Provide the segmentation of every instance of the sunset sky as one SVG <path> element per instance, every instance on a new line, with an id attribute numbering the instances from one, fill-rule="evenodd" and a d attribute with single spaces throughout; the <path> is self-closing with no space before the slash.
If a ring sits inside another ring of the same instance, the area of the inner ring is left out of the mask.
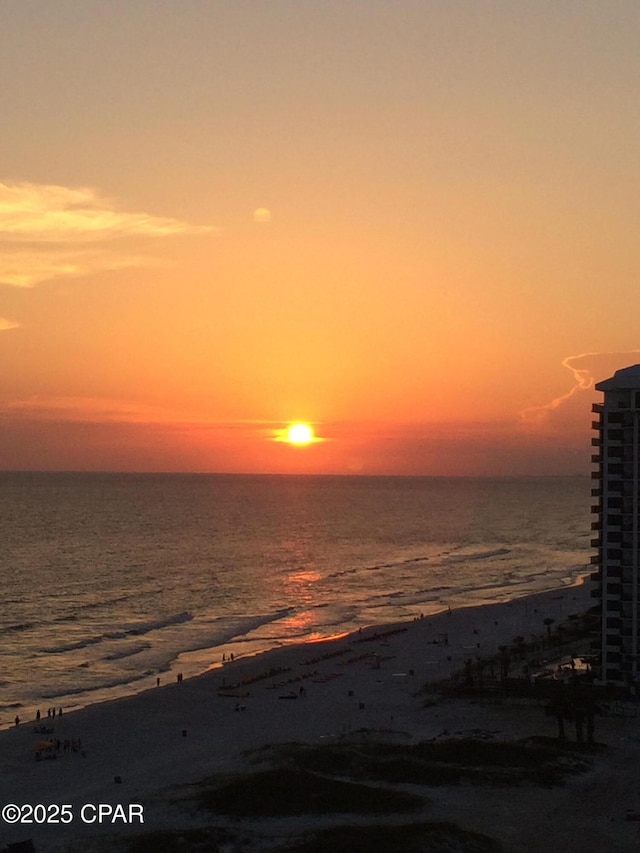
<path id="1" fill-rule="evenodd" d="M 592 382 L 640 359 L 640 121 L 640 4 L 635 0 L 393 0 L 4 0 L 0 5 L 0 469 L 512 475 L 589 472 Z M 312 424 L 317 440 L 299 446 L 280 439 L 291 422 Z"/>

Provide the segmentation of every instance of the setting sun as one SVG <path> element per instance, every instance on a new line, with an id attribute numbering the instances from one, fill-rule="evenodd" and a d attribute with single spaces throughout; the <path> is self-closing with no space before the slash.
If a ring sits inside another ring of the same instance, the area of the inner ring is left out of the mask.
<path id="1" fill-rule="evenodd" d="M 314 441 L 314 431 L 310 425 L 303 423 L 297 423 L 290 426 L 287 431 L 286 439 L 289 443 L 300 446 L 309 444 Z"/>

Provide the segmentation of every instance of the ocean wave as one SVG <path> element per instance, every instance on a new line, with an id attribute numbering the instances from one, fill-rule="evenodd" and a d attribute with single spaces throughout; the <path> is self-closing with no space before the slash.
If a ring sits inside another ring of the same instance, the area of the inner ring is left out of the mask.
<path id="1" fill-rule="evenodd" d="M 505 556 L 511 553 L 512 549 L 506 548 L 497 549 L 466 554 L 447 555 L 443 557 L 442 562 L 450 563 L 451 562 L 462 562 L 489 559 L 495 557 Z"/>
<path id="2" fill-rule="evenodd" d="M 125 658 L 134 656 L 153 647 L 150 643 L 144 642 L 105 656 L 100 660 L 107 661 L 117 661 Z"/>
<path id="3" fill-rule="evenodd" d="M 112 605 L 121 603 L 128 600 L 141 597 L 144 592 L 139 590 L 134 593 L 131 593 L 115 596 L 97 601 L 88 602 L 77 606 L 73 609 L 77 613 L 87 611 L 103 609 Z M 69 617 L 61 617 L 55 621 L 64 621 Z"/>
<path id="4" fill-rule="evenodd" d="M 83 694 L 88 694 L 98 690 L 106 690 L 124 686 L 138 682 L 156 674 L 157 669 L 149 669 L 134 675 L 110 679 L 98 680 L 88 685 L 73 687 L 63 687 L 47 690 L 41 693 L 41 697 L 45 699 L 57 699 L 64 696 L 77 696 Z"/>
<path id="5" fill-rule="evenodd" d="M 52 654 L 61 654 L 66 652 L 73 651 L 100 643 L 104 640 L 104 635 L 100 635 L 102 636 L 85 638 L 79 641 L 62 645 L 50 647 L 46 647 L 39 650 L 41 653 Z"/>
<path id="6" fill-rule="evenodd" d="M 185 611 L 184 612 L 167 617 L 163 619 L 137 624 L 120 632 L 108 633 L 104 635 L 107 639 L 120 639 L 127 636 L 140 636 L 153 631 L 162 629 L 169 626 L 190 621 L 194 618 L 191 612 Z"/>
<path id="7" fill-rule="evenodd" d="M 359 608 L 354 605 L 344 608 L 340 613 L 336 613 L 333 619 L 327 620 L 317 627 L 320 629 L 333 628 L 356 618 L 358 614 Z"/>
<path id="8" fill-rule="evenodd" d="M 34 628 L 38 623 L 28 622 L 23 623 L 18 623 L 6 626 L 0 629 L 0 635 L 7 634 L 29 630 Z"/>
<path id="9" fill-rule="evenodd" d="M 261 622 L 254 630 L 236 636 L 219 645 L 245 644 L 248 639 L 251 643 L 264 644 L 265 649 L 272 645 L 291 642 L 295 638 L 304 637 L 331 629 L 354 620 L 357 616 L 360 607 L 357 602 L 341 605 L 335 603 L 323 602 L 308 608 L 289 608 L 279 613 L 277 618 L 270 617 L 267 622 Z M 278 623 L 279 632 L 261 631 L 259 629 L 273 622 Z M 295 621 L 306 614 L 310 617 L 299 626 Z M 294 616 L 292 623 L 287 621 L 288 616 Z"/>
<path id="10" fill-rule="evenodd" d="M 50 619 L 46 619 L 35 621 L 28 621 L 21 623 L 17 623 L 0 627 L 0 636 L 7 634 L 35 629 L 58 624 L 64 624 L 79 621 L 81 613 L 93 610 L 97 610 L 105 608 L 115 604 L 119 604 L 129 599 L 140 597 L 140 593 L 134 593 L 134 594 L 122 595 L 95 602 L 91 602 L 84 604 L 74 605 L 74 612 L 61 615 Z M 7 600 L 5 604 L 10 603 Z"/>
<path id="11" fill-rule="evenodd" d="M 84 638 L 76 642 L 40 649 L 40 653 L 53 654 L 60 654 L 80 649 L 109 640 L 118 640 L 133 636 L 139 636 L 174 625 L 187 622 L 193 619 L 193 615 L 187 611 L 162 619 L 133 625 L 118 631 L 111 631 L 96 636 Z"/>
<path id="12" fill-rule="evenodd" d="M 368 565 L 361 568 L 354 568 L 342 569 L 328 574 L 325 579 L 337 578 L 355 574 L 362 572 L 372 572 L 392 568 L 430 561 L 432 557 L 425 555 L 412 557 L 399 560 L 390 561 Z"/>
<path id="13" fill-rule="evenodd" d="M 209 631 L 203 629 L 207 622 L 206 618 L 199 620 L 196 635 L 181 635 L 178 642 L 156 646 L 151 643 L 141 643 L 127 649 L 102 658 L 102 662 L 109 663 L 138 654 L 150 653 L 150 657 L 145 656 L 142 670 L 134 674 L 128 673 L 115 677 L 96 678 L 94 681 L 73 687 L 57 686 L 52 685 L 41 694 L 44 699 L 58 699 L 65 696 L 78 696 L 104 690 L 110 690 L 125 687 L 163 672 L 168 671 L 181 654 L 217 648 L 224 645 L 243 641 L 252 631 L 272 622 L 277 621 L 295 612 L 295 608 L 287 607 L 271 613 L 240 617 L 215 617 L 208 621 L 213 630 Z M 161 625 L 190 621 L 193 617 L 189 614 L 179 614 L 161 621 Z M 136 634 L 136 631 L 127 630 L 120 639 Z M 146 623 L 147 630 L 152 624 L 158 626 L 158 622 Z M 73 644 L 79 648 L 81 644 Z"/>
<path id="14" fill-rule="evenodd" d="M 181 637 L 180 648 L 176 649 L 171 659 L 175 660 L 182 652 L 194 652 L 209 649 L 215 649 L 225 645 L 244 642 L 250 637 L 253 641 L 252 633 L 267 625 L 281 620 L 295 613 L 295 608 L 289 607 L 267 614 L 252 615 L 244 617 L 215 617 L 210 623 L 214 631 L 203 631 L 200 624 L 197 635 L 190 637 Z"/>
<path id="15" fill-rule="evenodd" d="M 394 568 L 400 566 L 429 561 L 431 558 L 425 555 L 426 556 L 420 556 L 402 559 L 402 560 L 391 561 L 372 565 L 365 567 L 364 571 L 376 571 L 388 568 Z"/>
<path id="16" fill-rule="evenodd" d="M 410 606 L 433 605 L 435 602 L 444 606 L 444 601 L 439 595 L 434 595 L 433 591 L 419 591 L 412 593 L 409 592 L 405 593 L 392 595 L 387 598 L 379 596 L 379 601 L 370 600 L 366 606 L 371 609 L 383 609 L 387 607 L 391 604 L 396 607 L 401 606 Z"/>

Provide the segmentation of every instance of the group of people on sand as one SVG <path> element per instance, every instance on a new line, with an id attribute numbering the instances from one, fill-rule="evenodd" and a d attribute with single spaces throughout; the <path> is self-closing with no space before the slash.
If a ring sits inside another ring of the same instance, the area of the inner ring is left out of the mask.
<path id="1" fill-rule="evenodd" d="M 86 754 L 83 748 L 81 739 L 69 739 L 67 738 L 63 740 L 57 739 L 41 743 L 34 750 L 34 757 L 37 762 L 47 759 L 56 759 L 60 752 L 67 753 L 71 752 L 78 753 L 84 758 Z"/>
<path id="2" fill-rule="evenodd" d="M 56 718 L 56 708 L 52 707 L 47 709 L 47 719 Z M 41 713 L 39 708 L 36 713 L 36 721 L 39 721 L 41 718 Z M 62 716 L 62 708 L 60 707 L 57 711 L 58 717 Z"/>
<path id="3" fill-rule="evenodd" d="M 61 707 L 56 710 L 55 706 L 47 709 L 47 719 L 54 719 L 57 713 L 58 717 L 62 716 L 63 711 Z M 42 719 L 41 711 L 38 709 L 36 712 L 35 719 L 37 723 Z M 16 727 L 21 723 L 19 715 L 16 715 L 14 721 Z"/>

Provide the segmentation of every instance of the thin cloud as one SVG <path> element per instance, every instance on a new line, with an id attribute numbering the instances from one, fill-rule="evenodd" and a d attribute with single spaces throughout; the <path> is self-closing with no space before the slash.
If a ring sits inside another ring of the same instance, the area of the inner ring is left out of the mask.
<path id="1" fill-rule="evenodd" d="M 0 419 L 10 419 L 18 421 L 30 421 L 115 424 L 120 423 L 153 425 L 214 431 L 233 431 L 262 435 L 278 422 L 258 420 L 214 421 L 201 414 L 182 410 L 178 411 L 127 399 L 98 397 L 34 395 L 26 398 L 0 401 Z"/>
<path id="2" fill-rule="evenodd" d="M 84 423 L 91 422 L 163 423 L 173 423 L 176 419 L 176 414 L 168 410 L 128 400 L 94 397 L 57 397 L 35 396 L 29 398 L 7 401 L 0 405 L 0 415 L 36 420 L 71 421 Z"/>
<path id="3" fill-rule="evenodd" d="M 124 268 L 151 266 L 156 262 L 151 258 L 140 254 L 118 250 L 112 246 L 108 248 L 94 247 L 60 250 L 38 245 L 21 248 L 19 251 L 3 251 L 0 237 L 0 282 L 16 287 L 30 288 L 44 281 L 62 277 L 68 278 L 81 276 L 102 271 L 112 271 Z"/>
<path id="4" fill-rule="evenodd" d="M 576 355 L 571 355 L 562 360 L 561 365 L 570 371 L 573 377 L 574 383 L 568 391 L 544 404 L 527 408 L 520 413 L 520 421 L 527 425 L 534 425 L 543 423 L 553 411 L 558 409 L 581 391 L 590 389 L 593 385 L 597 378 L 594 374 L 594 368 L 593 364 L 579 366 L 576 362 L 586 359 L 619 359 L 640 353 L 640 350 L 632 350 L 626 353 L 606 352 L 588 352 Z"/>
<path id="5" fill-rule="evenodd" d="M 138 252 L 127 251 L 121 244 L 125 239 L 154 238 L 211 232 L 210 226 L 197 226 L 174 218 L 154 216 L 143 212 L 130 212 L 119 210 L 113 201 L 105 198 L 92 188 L 75 188 L 27 183 L 13 184 L 0 183 L 0 282 L 19 287 L 32 287 L 43 281 L 62 276 L 78 276 L 100 271 L 145 264 L 150 262 Z"/>
<path id="6" fill-rule="evenodd" d="M 17 328 L 21 325 L 19 323 L 6 318 L 0 317 L 0 331 L 4 331 Z"/>

